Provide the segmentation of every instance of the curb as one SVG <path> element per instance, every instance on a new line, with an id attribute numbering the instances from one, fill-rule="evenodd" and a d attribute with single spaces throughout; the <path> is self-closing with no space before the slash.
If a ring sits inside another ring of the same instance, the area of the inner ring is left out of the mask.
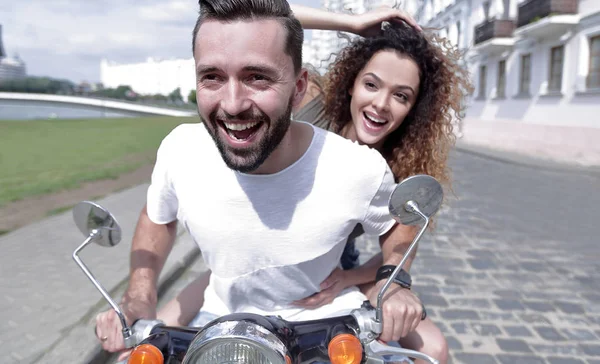
<path id="1" fill-rule="evenodd" d="M 189 249 L 182 258 L 175 263 L 165 273 L 158 283 L 157 292 L 159 302 L 166 292 L 181 276 L 188 268 L 193 263 L 201 256 L 200 250 L 196 247 Z M 116 354 L 107 352 L 103 350 L 100 344 L 96 344 L 94 348 L 90 349 L 89 353 L 85 357 L 82 363 L 93 364 L 104 364 L 115 355 L 116 358 Z M 124 278 L 127 279 L 128 275 Z M 103 298 L 101 301 L 104 302 Z"/>
<path id="2" fill-rule="evenodd" d="M 551 159 L 542 158 L 520 153 L 488 148 L 477 145 L 457 142 L 453 149 L 459 152 L 494 161 L 507 164 L 550 172 L 567 174 L 570 173 L 576 173 L 586 175 L 593 177 L 600 178 L 600 166 L 593 165 L 589 166 L 581 165 L 573 163 L 561 162 Z"/>

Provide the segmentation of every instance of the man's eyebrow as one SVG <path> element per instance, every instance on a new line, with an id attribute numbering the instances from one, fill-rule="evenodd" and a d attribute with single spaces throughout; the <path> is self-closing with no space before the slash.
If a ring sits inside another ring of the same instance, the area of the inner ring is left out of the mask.
<path id="1" fill-rule="evenodd" d="M 199 65 L 196 70 L 197 72 L 197 74 L 202 74 L 214 72 L 218 71 L 220 69 L 217 67 L 211 66 Z"/>
<path id="2" fill-rule="evenodd" d="M 264 65 L 248 65 L 242 69 L 246 72 L 254 72 L 266 74 L 275 76 L 279 74 L 276 69 L 270 66 Z"/>

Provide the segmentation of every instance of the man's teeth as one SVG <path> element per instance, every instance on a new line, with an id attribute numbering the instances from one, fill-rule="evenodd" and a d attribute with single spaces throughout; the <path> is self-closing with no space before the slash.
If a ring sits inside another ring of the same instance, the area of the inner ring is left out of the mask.
<path id="1" fill-rule="evenodd" d="M 371 121 L 377 123 L 382 124 L 384 124 L 388 121 L 384 119 L 379 119 L 371 116 L 366 113 L 365 112 L 365 117 Z"/>
<path id="2" fill-rule="evenodd" d="M 248 123 L 244 124 L 230 123 L 224 123 L 225 127 L 230 130 L 239 131 L 249 129 L 255 126 L 260 122 L 257 121 L 255 122 Z"/>

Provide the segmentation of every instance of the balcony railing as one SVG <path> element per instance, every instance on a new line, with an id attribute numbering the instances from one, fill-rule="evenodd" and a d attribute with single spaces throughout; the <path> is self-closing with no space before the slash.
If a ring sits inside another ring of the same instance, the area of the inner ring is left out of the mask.
<path id="1" fill-rule="evenodd" d="M 475 34 L 474 39 L 475 46 L 476 45 L 483 42 L 493 38 L 504 37 L 512 37 L 515 28 L 515 24 L 513 20 L 507 19 L 490 19 L 476 26 L 474 30 Z"/>
<path id="2" fill-rule="evenodd" d="M 518 10 L 517 27 L 521 27 L 551 15 L 568 14 L 576 14 L 578 10 L 578 0 L 529 0 L 519 5 Z"/>

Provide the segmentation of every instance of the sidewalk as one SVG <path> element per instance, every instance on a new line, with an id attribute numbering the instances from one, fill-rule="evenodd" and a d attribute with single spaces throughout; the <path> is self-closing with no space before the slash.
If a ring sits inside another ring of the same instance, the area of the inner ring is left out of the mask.
<path id="1" fill-rule="evenodd" d="M 48 363 L 52 362 L 87 363 L 98 354 L 98 345 L 92 332 L 96 314 L 108 308 L 104 299 L 72 259 L 72 252 L 83 242 L 84 237 L 74 224 L 71 211 L 67 212 L 27 226 L 0 237 L 0 245 L 2 252 L 0 259 L 0 347 L 7 349 L 1 363 Z M 96 202 L 108 209 L 122 226 L 122 242 L 114 248 L 104 248 L 96 245 L 88 246 L 80 255 L 90 270 L 115 300 L 119 300 L 126 286 L 129 269 L 129 254 L 131 241 L 139 213 L 143 205 L 148 184 L 144 184 L 112 195 Z M 179 237 L 167 261 L 160 278 L 159 284 L 163 290 L 182 272 L 184 267 L 199 256 L 198 250 L 187 234 L 180 231 Z"/>

